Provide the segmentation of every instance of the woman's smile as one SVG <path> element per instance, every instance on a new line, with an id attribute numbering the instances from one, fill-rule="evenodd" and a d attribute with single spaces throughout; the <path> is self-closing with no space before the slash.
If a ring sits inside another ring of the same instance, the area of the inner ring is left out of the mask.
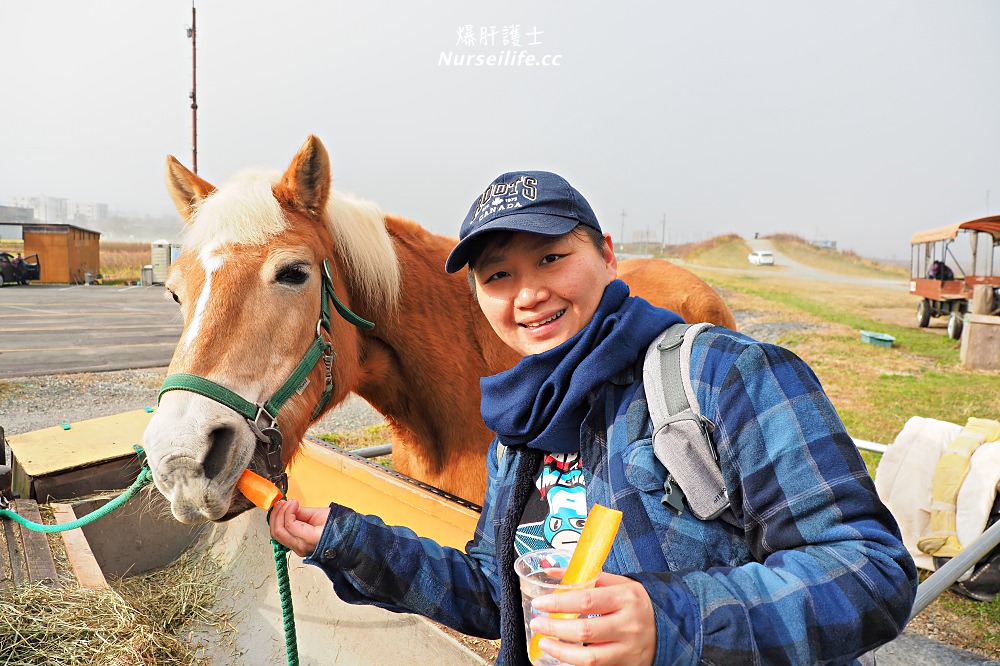
<path id="1" fill-rule="evenodd" d="M 617 264 L 609 239 L 605 239 L 604 247 L 600 252 L 588 236 L 570 232 L 556 238 L 519 231 L 506 239 L 504 243 L 484 249 L 474 270 L 479 305 L 495 332 L 508 346 L 525 356 L 545 352 L 570 339 L 586 326 L 595 313 L 605 288 L 617 275 Z"/>
<path id="2" fill-rule="evenodd" d="M 543 320 L 540 321 L 518 324 L 523 327 L 530 329 L 535 329 L 552 322 L 562 317 L 566 310 L 562 309 L 553 315 Z"/>

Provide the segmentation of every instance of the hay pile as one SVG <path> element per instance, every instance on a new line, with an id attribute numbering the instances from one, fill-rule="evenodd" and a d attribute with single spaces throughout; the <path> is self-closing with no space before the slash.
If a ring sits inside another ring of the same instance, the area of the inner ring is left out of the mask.
<path id="1" fill-rule="evenodd" d="M 183 555 L 169 566 L 147 574 L 110 582 L 111 590 L 84 590 L 71 580 L 56 588 L 39 585 L 25 586 L 0 592 L 0 666 L 64 666 L 77 665 L 126 666 L 145 664 L 190 666 L 198 663 L 194 646 L 184 640 L 194 624 L 211 627 L 221 635 L 231 634 L 230 619 L 212 610 L 224 580 L 218 565 L 205 554 Z"/>

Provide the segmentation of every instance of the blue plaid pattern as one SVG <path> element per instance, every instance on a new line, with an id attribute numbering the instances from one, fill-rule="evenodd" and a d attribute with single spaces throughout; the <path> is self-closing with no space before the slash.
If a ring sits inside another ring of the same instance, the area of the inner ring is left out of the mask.
<path id="1" fill-rule="evenodd" d="M 653 601 L 657 633 L 656 664 L 845 664 L 893 638 L 902 630 L 912 605 L 917 583 L 915 566 L 902 544 L 894 519 L 878 498 L 865 466 L 813 372 L 791 352 L 715 327 L 697 337 L 692 357 L 692 378 L 702 412 L 715 424 L 713 436 L 739 528 L 722 520 L 700 521 L 686 512 L 678 516 L 660 504 L 666 472 L 652 453 L 650 421 L 639 366 L 597 391 L 581 431 L 581 453 L 587 479 L 587 500 L 622 510 L 625 518 L 604 569 L 633 577 L 644 585 Z M 481 519 L 466 552 L 442 547 L 403 528 L 386 526 L 377 518 L 334 505 L 318 548 L 306 561 L 323 567 L 343 601 L 376 605 L 398 612 L 416 612 L 468 634 L 495 639 L 500 632 L 501 614 L 517 614 L 502 624 L 511 631 L 521 628 L 520 601 L 497 569 L 497 536 L 516 482 L 513 472 L 524 448 L 510 449 L 498 461 L 496 441 L 486 457 L 490 482 Z M 526 656 L 502 649 L 499 664 L 527 663 Z"/>

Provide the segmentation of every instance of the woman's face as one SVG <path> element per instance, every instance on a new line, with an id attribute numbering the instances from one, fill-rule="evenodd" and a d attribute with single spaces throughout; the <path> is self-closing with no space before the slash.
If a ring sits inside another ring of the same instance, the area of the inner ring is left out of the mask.
<path id="1" fill-rule="evenodd" d="M 617 264 L 610 238 L 606 235 L 603 250 L 599 252 L 586 235 L 571 232 L 560 237 L 550 237 L 521 232 L 513 234 L 508 242 L 498 246 L 487 245 L 478 257 L 474 271 L 478 302 L 484 314 L 499 337 L 511 348 L 523 355 L 537 354 L 551 349 L 572 337 L 589 323 L 599 304 L 606 286 L 617 277 Z"/>

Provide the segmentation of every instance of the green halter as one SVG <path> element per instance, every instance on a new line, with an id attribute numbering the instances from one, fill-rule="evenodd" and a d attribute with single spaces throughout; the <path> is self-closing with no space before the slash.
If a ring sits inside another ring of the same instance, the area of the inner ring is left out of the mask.
<path id="1" fill-rule="evenodd" d="M 303 388 L 313 367 L 322 359 L 326 370 L 324 390 L 310 419 L 316 419 L 327 406 L 332 397 L 333 387 L 332 363 L 337 358 L 331 344 L 323 336 L 323 331 L 331 333 L 330 323 L 331 319 L 330 300 L 340 316 L 356 327 L 368 330 L 374 328 L 374 323 L 364 319 L 347 308 L 335 294 L 328 260 L 324 260 L 321 293 L 321 315 L 316 327 L 316 337 L 292 373 L 277 391 L 264 403 L 252 403 L 228 388 L 200 376 L 188 373 L 176 373 L 167 376 L 160 388 L 157 399 L 157 405 L 165 392 L 176 390 L 184 390 L 200 394 L 228 407 L 245 418 L 258 440 L 266 445 L 266 458 L 269 474 L 273 481 L 283 476 L 281 453 L 283 438 L 277 422 L 278 413 L 287 400 L 295 393 Z"/>

